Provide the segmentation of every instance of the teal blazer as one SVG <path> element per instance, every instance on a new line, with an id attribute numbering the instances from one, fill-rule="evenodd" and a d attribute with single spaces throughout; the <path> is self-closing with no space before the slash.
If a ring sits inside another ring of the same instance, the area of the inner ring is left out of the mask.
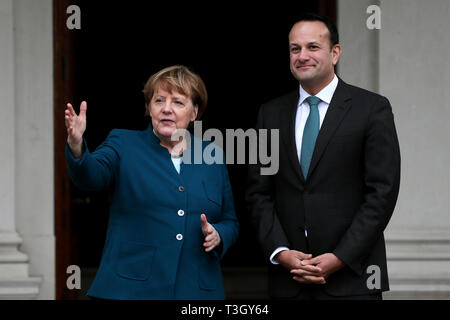
<path id="1" fill-rule="evenodd" d="M 81 158 L 75 159 L 66 144 L 66 160 L 69 174 L 73 182 L 78 188 L 89 191 L 109 190 L 110 210 L 106 239 L 99 268 L 88 294 L 92 297 L 107 299 L 225 299 L 220 262 L 226 251 L 237 240 L 239 225 L 235 213 L 231 189 L 225 164 L 181 164 L 180 174 L 176 171 L 168 151 L 160 143 L 150 124 L 146 131 L 112 130 L 106 140 L 91 154 L 84 140 L 85 152 Z M 220 235 L 222 244 L 207 254 L 204 250 L 200 216 L 203 212 Z M 203 148 L 208 144 L 193 137 L 191 143 L 201 143 Z"/>

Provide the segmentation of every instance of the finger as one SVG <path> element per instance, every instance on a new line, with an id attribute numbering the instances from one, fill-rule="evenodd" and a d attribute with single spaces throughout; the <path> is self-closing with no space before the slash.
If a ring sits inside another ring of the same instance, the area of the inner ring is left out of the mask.
<path id="1" fill-rule="evenodd" d="M 213 240 L 217 240 L 218 237 L 214 234 L 210 234 L 205 237 L 205 242 L 208 242 Z"/>
<path id="2" fill-rule="evenodd" d="M 208 246 L 210 247 L 205 248 L 205 252 L 209 252 L 213 250 L 216 246 L 214 245 L 212 246 Z"/>
<path id="3" fill-rule="evenodd" d="M 74 110 L 72 105 L 69 103 L 67 105 L 67 110 L 69 110 L 70 114 L 72 117 L 77 116 Z"/>
<path id="4" fill-rule="evenodd" d="M 201 219 L 202 229 L 206 231 L 207 225 L 208 224 L 207 220 L 206 215 L 202 213 L 200 219 Z"/>
<path id="5" fill-rule="evenodd" d="M 310 283 L 301 276 L 294 276 L 293 279 L 294 280 L 300 283 L 301 283 L 305 284 Z"/>
<path id="6" fill-rule="evenodd" d="M 304 277 L 298 276 L 294 276 L 293 279 L 298 282 L 304 284 L 324 284 L 327 282 L 323 279 L 324 280 L 313 280 L 307 279 Z"/>
<path id="7" fill-rule="evenodd" d="M 320 260 L 317 256 L 316 258 L 310 259 L 306 259 L 302 261 L 301 262 L 302 265 L 316 265 L 320 263 Z"/>
<path id="8" fill-rule="evenodd" d="M 65 118 L 65 125 L 68 130 L 70 126 L 70 124 L 69 117 L 66 115 Z"/>
<path id="9" fill-rule="evenodd" d="M 310 282 L 311 283 L 321 284 L 325 284 L 326 282 L 324 277 L 308 276 L 303 276 L 303 280 L 304 278 L 305 280 Z"/>
<path id="10" fill-rule="evenodd" d="M 296 251 L 296 255 L 299 259 L 303 260 L 306 259 L 310 259 L 312 258 L 312 254 L 306 254 L 302 252 L 298 251 Z"/>
<path id="11" fill-rule="evenodd" d="M 210 236 L 212 237 L 206 237 L 204 241 L 204 243 L 218 243 L 219 241 L 219 237 L 215 236 Z"/>
<path id="12" fill-rule="evenodd" d="M 206 242 L 202 245 L 206 248 L 215 247 L 217 244 L 214 242 Z"/>
<path id="13" fill-rule="evenodd" d="M 65 112 L 65 119 L 70 121 L 74 121 L 72 120 L 76 117 L 74 116 L 73 116 L 70 110 L 66 109 Z"/>
<path id="14" fill-rule="evenodd" d="M 66 110 L 66 113 L 64 118 L 66 122 L 70 122 L 72 118 L 69 112 Z"/>
<path id="15" fill-rule="evenodd" d="M 87 102 L 85 101 L 83 101 L 80 106 L 80 117 L 81 115 L 84 119 L 86 116 L 87 106 Z"/>
<path id="16" fill-rule="evenodd" d="M 208 241 L 205 240 L 203 244 L 205 245 L 203 246 L 207 246 L 216 245 L 218 243 L 217 239 L 213 239 Z"/>
<path id="17" fill-rule="evenodd" d="M 326 282 L 324 278 L 320 278 L 308 276 L 294 276 L 293 279 L 298 282 L 300 283 L 307 284 L 325 284 Z"/>
<path id="18" fill-rule="evenodd" d="M 299 265 L 297 269 L 298 269 L 313 273 L 320 273 L 322 272 L 322 268 L 317 266 L 311 265 Z"/>
<path id="19" fill-rule="evenodd" d="M 319 273 L 311 272 L 301 269 L 293 269 L 289 272 L 291 272 L 291 274 L 299 276 L 314 276 L 319 277 L 322 275 Z"/>

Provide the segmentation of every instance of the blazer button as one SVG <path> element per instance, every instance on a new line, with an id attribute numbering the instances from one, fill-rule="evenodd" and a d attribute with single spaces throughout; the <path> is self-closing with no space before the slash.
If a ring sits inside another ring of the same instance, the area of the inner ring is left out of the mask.
<path id="1" fill-rule="evenodd" d="M 183 239 L 183 235 L 181 234 L 177 234 L 176 237 L 177 240 L 181 241 Z"/>
<path id="2" fill-rule="evenodd" d="M 183 186 L 179 186 L 178 189 L 180 192 L 184 192 L 185 190 Z"/>
<path id="3" fill-rule="evenodd" d="M 178 213 L 179 216 L 184 216 L 185 212 L 183 210 L 179 210 Z"/>

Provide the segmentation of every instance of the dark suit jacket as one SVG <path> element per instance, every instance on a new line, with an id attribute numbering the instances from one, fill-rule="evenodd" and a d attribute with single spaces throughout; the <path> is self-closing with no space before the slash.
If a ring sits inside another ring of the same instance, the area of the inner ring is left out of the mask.
<path id="1" fill-rule="evenodd" d="M 260 176 L 260 164 L 249 166 L 249 182 L 246 197 L 249 210 L 267 261 L 276 248 L 284 246 L 317 256 L 326 253 L 333 253 L 346 263 L 346 267 L 331 275 L 325 285 L 302 285 L 294 281 L 288 270 L 279 265 L 269 265 L 269 295 L 280 298 L 296 296 L 302 289 L 313 286 L 319 286 L 329 294 L 337 296 L 368 294 L 389 290 L 383 232 L 393 212 L 399 191 L 400 169 L 400 151 L 390 103 L 385 97 L 347 84 L 340 80 L 319 132 L 306 181 L 303 177 L 296 149 L 294 127 L 299 93 L 298 89 L 261 106 L 257 122 L 257 128 L 280 129 L 279 151 L 280 163 L 278 174 L 270 176 Z M 367 268 L 372 265 L 379 266 L 381 273 L 381 289 L 370 290 L 366 283 L 369 275 Z M 308 231 L 308 239 L 304 233 L 305 226 Z"/>
<path id="2" fill-rule="evenodd" d="M 181 164 L 180 175 L 175 169 L 167 149 L 161 146 L 150 125 L 146 131 L 113 130 L 105 141 L 92 153 L 85 147 L 86 151 L 80 159 L 74 159 L 68 147 L 66 147 L 66 156 L 69 173 L 72 180 L 78 187 L 87 190 L 97 190 L 108 189 L 110 196 L 110 211 L 107 237 L 100 266 L 88 295 L 106 299 L 224 299 L 224 291 L 220 264 L 220 260 L 228 249 L 237 239 L 239 224 L 236 218 L 231 189 L 225 164 Z M 209 222 L 215 227 L 221 237 L 221 246 L 208 253 L 204 251 L 200 217 L 201 213 L 205 213 Z M 208 144 L 195 138 L 191 138 L 204 147 Z"/>

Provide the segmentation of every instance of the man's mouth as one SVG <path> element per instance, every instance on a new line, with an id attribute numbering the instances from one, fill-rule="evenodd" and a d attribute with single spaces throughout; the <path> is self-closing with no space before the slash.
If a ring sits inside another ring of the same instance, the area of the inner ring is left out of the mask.
<path id="1" fill-rule="evenodd" d="M 312 65 L 301 65 L 296 67 L 299 69 L 304 69 L 311 68 L 314 66 Z"/>

